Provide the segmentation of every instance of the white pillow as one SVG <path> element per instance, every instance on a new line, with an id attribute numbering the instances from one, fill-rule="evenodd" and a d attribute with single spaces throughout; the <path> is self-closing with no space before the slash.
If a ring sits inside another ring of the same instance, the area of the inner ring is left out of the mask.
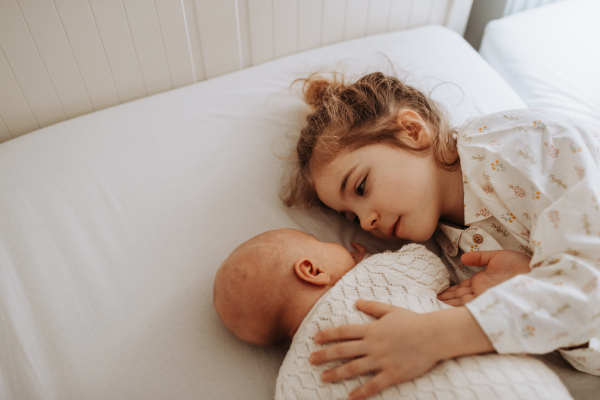
<path id="1" fill-rule="evenodd" d="M 551 110 L 567 114 L 597 126 L 600 134 L 600 29 L 598 25 L 600 16 L 600 0 L 573 0 L 560 2 L 519 13 L 491 22 L 486 27 L 479 53 L 489 62 L 523 99 L 529 107 Z"/>

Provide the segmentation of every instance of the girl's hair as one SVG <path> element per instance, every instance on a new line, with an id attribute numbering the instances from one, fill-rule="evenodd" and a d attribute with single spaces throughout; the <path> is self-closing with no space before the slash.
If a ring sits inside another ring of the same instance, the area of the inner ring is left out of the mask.
<path id="1" fill-rule="evenodd" d="M 456 150 L 456 142 L 452 135 L 457 131 L 452 129 L 442 107 L 418 90 L 405 84 L 395 77 L 376 72 L 365 76 L 353 83 L 347 84 L 341 74 L 334 74 L 330 79 L 315 75 L 293 82 L 303 82 L 304 101 L 313 109 L 308 116 L 306 125 L 301 131 L 294 155 L 292 170 L 283 185 L 280 196 L 286 206 L 307 207 L 320 203 L 315 190 L 312 173 L 315 167 L 325 165 L 330 162 L 343 150 L 351 151 L 370 144 L 381 143 L 400 148 L 416 153 L 427 154 L 431 151 L 439 167 L 448 170 L 455 170 L 458 165 L 458 156 Z M 412 110 L 420 116 L 431 139 L 428 147 L 416 149 L 404 143 L 398 138 L 397 133 L 409 124 L 398 119 L 402 110 Z"/>

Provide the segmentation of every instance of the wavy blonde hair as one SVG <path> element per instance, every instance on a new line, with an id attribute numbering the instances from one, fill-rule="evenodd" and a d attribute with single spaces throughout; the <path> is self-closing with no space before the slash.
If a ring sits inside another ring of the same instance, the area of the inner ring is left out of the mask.
<path id="1" fill-rule="evenodd" d="M 456 150 L 456 140 L 452 137 L 456 130 L 452 128 L 442 106 L 418 90 L 404 83 L 396 77 L 379 72 L 375 72 L 364 76 L 353 83 L 347 83 L 341 74 L 333 74 L 331 78 L 315 75 L 294 81 L 293 85 L 299 82 L 303 84 L 304 101 L 311 107 L 312 111 L 306 118 L 306 125 L 301 129 L 295 152 L 292 156 L 292 166 L 282 185 L 280 196 L 284 204 L 289 207 L 309 207 L 320 203 L 315 190 L 312 172 L 316 166 L 322 166 L 330 162 L 343 150 L 351 151 L 367 145 L 381 143 L 423 155 L 432 152 L 437 165 L 441 168 L 452 171 L 458 167 L 459 160 Z M 430 144 L 423 148 L 415 149 L 399 139 L 397 133 L 405 127 L 398 117 L 403 110 L 411 110 L 418 114 L 430 135 Z"/>

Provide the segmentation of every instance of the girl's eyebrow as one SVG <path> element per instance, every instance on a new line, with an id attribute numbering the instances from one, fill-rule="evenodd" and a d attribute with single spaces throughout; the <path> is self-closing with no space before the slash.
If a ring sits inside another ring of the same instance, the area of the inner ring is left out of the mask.
<path id="1" fill-rule="evenodd" d="M 340 188 L 340 193 L 342 197 L 344 197 L 347 184 L 348 180 L 350 176 L 354 171 L 357 167 L 358 166 L 354 166 L 354 167 L 350 169 L 343 179 Z"/>

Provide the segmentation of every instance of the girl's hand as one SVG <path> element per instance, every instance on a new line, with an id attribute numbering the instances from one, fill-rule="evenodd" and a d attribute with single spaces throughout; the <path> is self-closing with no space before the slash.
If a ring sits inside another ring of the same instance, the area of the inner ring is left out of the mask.
<path id="1" fill-rule="evenodd" d="M 531 258 L 521 252 L 509 250 L 500 250 L 498 251 L 481 251 L 466 253 L 461 256 L 461 260 L 465 265 L 476 266 L 487 266 L 486 269 L 477 273 L 471 278 L 465 280 L 459 284 L 451 287 L 439 295 L 438 299 L 449 305 L 456 306 L 464 305 L 472 300 L 490 288 L 499 284 L 517 275 L 529 273 L 531 270 L 529 266 Z"/>
<path id="2" fill-rule="evenodd" d="M 323 344 L 343 340 L 345 341 L 312 354 L 309 359 L 312 364 L 317 365 L 340 359 L 354 359 L 339 367 L 324 372 L 321 379 L 325 382 L 332 382 L 372 372 L 377 374 L 363 386 L 350 393 L 349 399 L 355 400 L 367 398 L 392 385 L 418 377 L 428 371 L 440 360 L 462 355 L 493 351 L 492 345 L 468 310 L 463 307 L 422 314 L 378 302 L 358 300 L 357 307 L 362 311 L 380 319 L 372 323 L 343 326 L 320 332 L 315 338 L 315 342 Z M 463 339 L 469 337 L 468 342 Z"/>
<path id="3" fill-rule="evenodd" d="M 350 252 L 351 255 L 354 260 L 355 264 L 358 264 L 363 258 L 366 254 L 366 250 L 365 247 L 358 243 L 351 243 L 352 247 L 358 251 L 354 252 Z"/>
<path id="4" fill-rule="evenodd" d="M 332 370 L 325 371 L 322 375 L 323 382 L 332 382 L 375 371 L 379 372 L 366 385 L 350 393 L 349 399 L 365 399 L 394 384 L 417 377 L 432 368 L 440 360 L 428 344 L 431 339 L 433 324 L 427 318 L 423 319 L 427 314 L 418 314 L 408 310 L 377 302 L 366 302 L 359 299 L 357 308 L 380 319 L 368 324 L 348 325 L 321 332 L 315 336 L 315 342 L 323 344 L 340 340 L 353 340 L 341 344 L 337 344 L 312 354 L 309 361 L 315 365 L 335 360 L 360 357 Z"/>

